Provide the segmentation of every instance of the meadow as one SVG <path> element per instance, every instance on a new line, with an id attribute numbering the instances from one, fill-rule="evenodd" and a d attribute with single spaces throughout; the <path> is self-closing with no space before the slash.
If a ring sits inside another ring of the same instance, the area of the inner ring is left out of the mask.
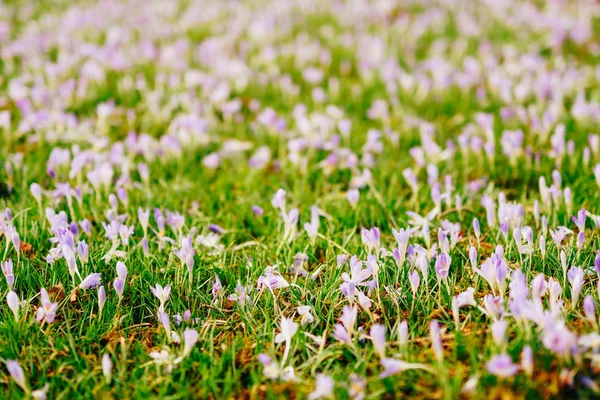
<path id="1" fill-rule="evenodd" d="M 42 0 L 6 0 L 0 3 L 0 376 L 0 398 L 207 399 L 529 399 L 600 398 L 600 130 L 600 5 L 597 1 L 443 0 Z"/>

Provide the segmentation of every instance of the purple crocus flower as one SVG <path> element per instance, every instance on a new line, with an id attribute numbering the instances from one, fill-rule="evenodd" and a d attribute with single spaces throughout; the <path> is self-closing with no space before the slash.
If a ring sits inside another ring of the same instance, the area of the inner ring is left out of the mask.
<path id="1" fill-rule="evenodd" d="M 586 317 L 587 320 L 594 324 L 596 323 L 596 319 L 595 304 L 593 297 L 591 295 L 587 295 L 584 299 L 583 305 L 584 313 Z"/>
<path id="2" fill-rule="evenodd" d="M 89 275 L 80 283 L 79 288 L 82 289 L 89 289 L 98 287 L 101 283 L 101 274 L 99 273 L 93 273 Z"/>
<path id="3" fill-rule="evenodd" d="M 447 279 L 451 262 L 451 257 L 447 253 L 443 252 L 437 256 L 435 264 L 435 268 L 436 274 L 439 279 Z"/>
<path id="4" fill-rule="evenodd" d="M 586 216 L 586 211 L 587 210 L 583 209 L 579 211 L 578 210 L 577 216 L 571 216 L 571 218 L 574 223 L 580 231 L 584 231 L 585 230 Z"/>
<path id="5" fill-rule="evenodd" d="M 420 283 L 420 277 L 419 273 L 415 270 L 409 273 L 409 281 L 410 283 L 413 296 L 416 296 Z"/>
<path id="6" fill-rule="evenodd" d="M 369 251 L 374 250 L 378 253 L 380 246 L 380 232 L 378 228 L 375 227 L 370 229 L 362 228 L 361 231 L 361 237 L 363 245 L 365 245 Z"/>
<path id="7" fill-rule="evenodd" d="M 519 370 L 519 364 L 514 364 L 510 356 L 506 354 L 501 354 L 493 357 L 490 361 L 486 363 L 486 367 L 488 371 L 492 374 L 501 378 L 508 378 L 514 376 Z"/>
<path id="8" fill-rule="evenodd" d="M 12 290 L 14 284 L 15 278 L 13 270 L 13 263 L 10 259 L 0 264 L 2 271 L 5 276 L 6 281 L 9 288 L 10 289 Z"/>
<path id="9" fill-rule="evenodd" d="M 27 385 L 26 378 L 23 370 L 18 361 L 12 360 L 6 360 L 5 362 L 8 371 L 12 379 L 21 389 L 27 393 L 29 393 L 29 389 Z"/>
<path id="10" fill-rule="evenodd" d="M 54 320 L 56 315 L 56 311 L 58 307 L 58 302 L 51 302 L 48 294 L 45 288 L 40 289 L 40 299 L 41 307 L 38 308 L 36 316 L 36 321 L 42 324 L 45 323 L 52 323 Z"/>
<path id="11" fill-rule="evenodd" d="M 385 358 L 380 361 L 381 366 L 385 369 L 379 374 L 379 378 L 381 379 L 412 369 L 420 369 L 428 371 L 431 371 L 430 367 L 424 364 L 416 363 L 411 363 L 396 359 L 392 358 Z"/>
<path id="12" fill-rule="evenodd" d="M 315 400 L 325 398 L 334 398 L 334 381 L 331 377 L 320 373 L 316 375 L 315 384 L 315 388 L 307 397 L 308 400 Z"/>
<path id="13" fill-rule="evenodd" d="M 381 358 L 385 358 L 386 338 L 386 326 L 379 324 L 374 324 L 371 328 L 370 333 L 370 337 L 376 354 Z"/>
<path id="14" fill-rule="evenodd" d="M 570 283 L 571 287 L 571 297 L 572 301 L 571 307 L 574 308 L 578 301 L 581 291 L 583 285 L 584 275 L 584 270 L 580 267 L 571 267 L 568 272 L 568 279 Z"/>
<path id="15" fill-rule="evenodd" d="M 252 208 L 252 212 L 253 212 L 255 216 L 262 216 L 264 212 L 262 208 L 261 207 L 257 205 L 253 205 Z"/>
<path id="16" fill-rule="evenodd" d="M 533 352 L 530 346 L 526 345 L 522 350 L 521 355 L 521 368 L 525 373 L 527 376 L 531 376 L 533 373 L 534 364 L 533 359 Z"/>

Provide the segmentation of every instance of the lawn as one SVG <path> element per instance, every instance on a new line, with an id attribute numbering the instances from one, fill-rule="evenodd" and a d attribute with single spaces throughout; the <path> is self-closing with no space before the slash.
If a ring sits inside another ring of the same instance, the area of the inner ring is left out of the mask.
<path id="1" fill-rule="evenodd" d="M 600 398 L 600 80 L 600 5 L 597 1 L 443 0 L 163 0 L 44 1 L 5 0 L 0 7 L 0 213 L 0 399 L 36 398 L 161 399 L 395 399 L 529 399 Z"/>

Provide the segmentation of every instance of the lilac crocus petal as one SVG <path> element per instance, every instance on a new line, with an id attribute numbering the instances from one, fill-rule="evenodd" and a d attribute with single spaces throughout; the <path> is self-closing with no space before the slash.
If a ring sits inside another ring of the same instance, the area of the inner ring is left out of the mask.
<path id="1" fill-rule="evenodd" d="M 374 324 L 371 328 L 370 333 L 370 337 L 376 354 L 381 358 L 385 358 L 386 340 L 386 326 L 379 324 Z"/>
<path id="2" fill-rule="evenodd" d="M 443 347 L 441 337 L 440 327 L 437 320 L 433 320 L 430 324 L 430 332 L 431 344 L 436 358 L 439 364 L 443 362 Z"/>
<path id="3" fill-rule="evenodd" d="M 530 346 L 526 345 L 523 349 L 521 353 L 521 368 L 525 373 L 528 376 L 532 376 L 534 367 L 533 356 L 533 352 Z"/>
<path id="4" fill-rule="evenodd" d="M 77 246 L 77 253 L 79 258 L 83 264 L 87 263 L 89 259 L 89 248 L 87 244 L 83 241 L 80 241 Z"/>
<path id="5" fill-rule="evenodd" d="M 519 370 L 519 365 L 513 363 L 513 362 L 509 355 L 504 354 L 494 356 L 491 360 L 486 363 L 486 367 L 489 372 L 494 375 L 501 378 L 508 378 L 514 376 Z"/>
<path id="6" fill-rule="evenodd" d="M 474 270 L 477 268 L 478 264 L 478 256 L 477 249 L 473 246 L 471 246 L 469 250 L 469 259 L 472 269 Z"/>
<path id="7" fill-rule="evenodd" d="M 296 324 L 293 320 L 288 318 L 282 317 L 280 324 L 280 333 L 277 334 L 275 338 L 275 343 L 281 343 L 285 341 L 290 341 L 295 334 L 298 328 L 298 324 Z"/>
<path id="8" fill-rule="evenodd" d="M 118 261 L 116 267 L 117 276 L 120 278 L 125 281 L 128 273 L 126 265 L 121 261 Z"/>
<path id="9" fill-rule="evenodd" d="M 8 292 L 7 297 L 7 303 L 13 314 L 16 320 L 18 321 L 19 317 L 19 300 L 18 295 L 12 290 Z"/>
<path id="10" fill-rule="evenodd" d="M 112 377 L 112 371 L 113 365 L 110 357 L 108 354 L 104 354 L 102 358 L 102 362 L 101 363 L 102 369 L 106 384 L 110 384 Z"/>
<path id="11" fill-rule="evenodd" d="M 331 377 L 320 373 L 316 375 L 315 384 L 315 389 L 306 397 L 310 400 L 313 400 L 325 398 L 334 398 L 334 381 Z"/>
<path id="12" fill-rule="evenodd" d="M 584 278 L 584 270 L 580 267 L 571 267 L 568 272 L 568 278 L 571 285 L 571 289 L 572 307 L 575 307 L 577 303 L 582 289 Z"/>
<path id="13" fill-rule="evenodd" d="M 170 336 L 171 329 L 170 328 L 170 318 L 168 314 L 159 311 L 157 314 L 157 318 L 164 328 L 167 334 L 167 336 Z"/>
<path id="14" fill-rule="evenodd" d="M 6 280 L 8 286 L 12 291 L 14 283 L 15 279 L 12 260 L 9 259 L 2 263 L 0 263 L 1 268 Z"/>
<path id="15" fill-rule="evenodd" d="M 102 311 L 106 302 L 107 297 L 106 296 L 106 292 L 104 286 L 100 286 L 98 289 L 98 300 L 99 312 L 102 313 Z"/>
<path id="16" fill-rule="evenodd" d="M 123 294 L 125 286 L 125 284 L 124 280 L 120 278 L 116 278 L 113 283 L 113 287 L 118 296 L 120 300 L 123 298 Z"/>
<path id="17" fill-rule="evenodd" d="M 101 274 L 99 273 L 93 273 L 89 275 L 80 283 L 79 288 L 82 289 L 87 289 L 94 288 L 100 285 L 101 283 Z"/>
<path id="18" fill-rule="evenodd" d="M 361 236 L 362 242 L 369 250 L 373 250 L 378 251 L 380 247 L 380 232 L 378 228 L 375 227 L 370 229 L 362 228 L 361 231 Z"/>
<path id="19" fill-rule="evenodd" d="M 584 299 L 583 306 L 585 316 L 587 320 L 593 324 L 597 323 L 596 322 L 596 318 L 595 303 L 593 298 L 591 295 L 587 295 Z"/>
<path id="20" fill-rule="evenodd" d="M 398 328 L 398 341 L 400 345 L 400 346 L 404 347 L 404 346 L 408 345 L 409 339 L 409 332 L 408 325 L 407 321 L 404 320 L 399 323 Z"/>
<path id="21" fill-rule="evenodd" d="M 219 234 L 223 234 L 226 232 L 225 229 L 224 229 L 218 225 L 214 224 L 209 224 L 209 230 L 212 232 Z"/>
<path id="22" fill-rule="evenodd" d="M 252 212 L 253 212 L 255 216 L 262 216 L 264 212 L 262 208 L 260 206 L 254 205 L 252 207 Z"/>
<path id="23" fill-rule="evenodd" d="M 30 191 L 32 195 L 37 202 L 40 202 L 42 199 L 42 189 L 40 185 L 36 183 L 32 183 L 30 186 Z"/>
<path id="24" fill-rule="evenodd" d="M 355 189 L 349 189 L 346 193 L 346 198 L 349 203 L 351 207 L 355 207 L 358 203 L 360 196 L 360 192 L 359 190 L 354 188 Z"/>
<path id="25" fill-rule="evenodd" d="M 392 358 L 385 358 L 379 361 L 384 370 L 379 374 L 379 378 L 381 379 L 412 369 L 419 369 L 423 370 L 430 371 L 430 367 L 425 364 L 415 363 L 411 363 L 396 359 Z"/>
<path id="26" fill-rule="evenodd" d="M 299 306 L 297 309 L 298 314 L 301 316 L 301 325 L 303 326 L 314 321 L 314 317 L 311 313 L 312 307 L 310 306 Z"/>
<path id="27" fill-rule="evenodd" d="M 479 222 L 477 218 L 474 218 L 473 221 L 473 225 L 474 233 L 478 241 L 480 239 L 481 231 Z"/>
<path id="28" fill-rule="evenodd" d="M 492 323 L 491 327 L 492 337 L 497 346 L 504 346 L 506 340 L 507 320 L 497 320 Z"/>
<path id="29" fill-rule="evenodd" d="M 26 381 L 25 375 L 23 370 L 18 361 L 12 360 L 6 360 L 6 366 L 9 373 L 12 379 L 21 389 L 27 393 L 29 392 Z"/>
<path id="30" fill-rule="evenodd" d="M 418 290 L 420 283 L 420 276 L 419 274 L 416 270 L 409 273 L 409 281 L 410 283 L 413 296 L 415 296 Z"/>
<path id="31" fill-rule="evenodd" d="M 199 338 L 199 336 L 198 332 L 194 329 L 186 328 L 183 335 L 184 340 L 184 344 L 183 355 L 184 357 L 189 355 L 191 352 L 194 346 L 197 342 Z"/>
<path id="32" fill-rule="evenodd" d="M 446 253 L 442 252 L 436 259 L 435 266 L 436 275 L 437 275 L 439 279 L 447 279 L 451 262 L 451 257 Z"/>

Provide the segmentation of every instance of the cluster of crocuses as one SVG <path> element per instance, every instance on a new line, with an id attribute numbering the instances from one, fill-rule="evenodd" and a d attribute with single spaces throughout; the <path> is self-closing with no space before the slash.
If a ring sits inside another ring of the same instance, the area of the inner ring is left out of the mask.
<path id="1" fill-rule="evenodd" d="M 106 0 L 62 7 L 0 5 L 0 128 L 1 190 L 0 235 L 7 310 L 0 323 L 35 326 L 49 339 L 72 329 L 63 329 L 70 302 L 87 304 L 96 319 L 120 327 L 131 309 L 150 309 L 152 317 L 137 322 L 150 328 L 153 346 L 146 354 L 160 376 L 195 367 L 184 360 L 215 346 L 201 346 L 240 323 L 261 334 L 249 339 L 262 342 L 248 368 L 261 371 L 264 380 L 289 382 L 309 399 L 336 398 L 342 390 L 353 400 L 382 394 L 381 382 L 409 370 L 437 383 L 449 396 L 476 393 L 495 376 L 498 384 L 510 385 L 518 378 L 534 379 L 534 369 L 551 369 L 562 385 L 583 386 L 600 395 L 596 372 L 600 364 L 597 306 L 600 299 L 600 252 L 597 239 L 600 217 L 596 193 L 600 183 L 600 101 L 596 93 L 600 85 L 598 22 L 600 6 L 596 1 L 406 1 L 267 0 L 258 7 L 255 2 L 159 0 L 150 5 L 134 0 Z M 453 341 L 477 333 L 484 338 L 463 379 L 454 377 Z M 27 396 L 45 398 L 52 385 L 30 382 L 18 360 L 6 359 L 6 371 Z M 101 369 L 107 388 L 112 385 L 114 354 L 101 349 Z M 38 284 L 26 268 L 42 268 Z"/>

